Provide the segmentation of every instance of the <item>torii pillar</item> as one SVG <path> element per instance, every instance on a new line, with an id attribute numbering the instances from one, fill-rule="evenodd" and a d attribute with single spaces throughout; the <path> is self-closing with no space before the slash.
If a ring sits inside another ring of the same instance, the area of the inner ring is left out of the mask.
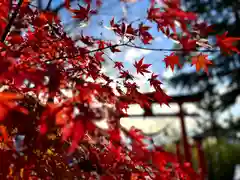
<path id="1" fill-rule="evenodd" d="M 182 105 L 182 102 L 180 102 L 178 103 L 179 107 L 179 113 L 180 121 L 182 136 L 184 148 L 184 152 L 185 160 L 186 161 L 190 163 L 192 162 L 192 157 L 189 144 L 188 142 L 186 128 L 184 117 L 184 113 Z"/>
<path id="2" fill-rule="evenodd" d="M 202 145 L 203 136 L 201 135 L 196 135 L 198 136 L 194 136 L 193 138 L 195 142 L 195 145 L 197 149 L 198 153 L 198 166 L 200 177 L 201 180 L 205 180 L 207 178 L 205 178 L 207 174 L 207 170 L 206 166 L 205 157 Z"/>

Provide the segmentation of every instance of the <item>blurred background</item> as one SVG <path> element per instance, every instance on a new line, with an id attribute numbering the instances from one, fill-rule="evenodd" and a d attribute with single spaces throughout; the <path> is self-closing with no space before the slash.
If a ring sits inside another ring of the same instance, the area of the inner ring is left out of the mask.
<path id="1" fill-rule="evenodd" d="M 201 94 L 196 102 L 185 102 L 181 107 L 185 114 L 184 118 L 188 142 L 191 150 L 193 167 L 198 171 L 199 165 L 198 148 L 195 146 L 194 139 L 202 139 L 202 146 L 206 168 L 206 179 L 213 180 L 235 180 L 240 179 L 239 175 L 240 155 L 240 100 L 239 96 L 240 92 L 240 60 L 239 55 L 235 54 L 230 56 L 225 56 L 217 52 L 209 54 L 209 58 L 215 63 L 209 70 L 210 75 L 209 77 L 203 72 L 196 73 L 194 67 L 187 65 L 173 72 L 169 69 L 166 69 L 163 60 L 165 56 L 170 54 L 170 52 L 164 52 L 154 51 L 124 47 L 121 52 L 113 54 L 109 51 L 103 69 L 112 79 L 117 79 L 118 76 L 113 69 L 113 63 L 110 59 L 123 61 L 126 68 L 131 72 L 136 72 L 133 66 L 133 62 L 145 56 L 145 62 L 153 64 L 150 68 L 159 75 L 167 94 L 177 98 L 188 96 L 193 98 L 195 94 Z M 116 22 L 123 20 L 129 23 L 143 21 L 148 25 L 152 27 L 150 31 L 155 39 L 150 45 L 145 45 L 138 42 L 134 43 L 145 48 L 164 48 L 169 49 L 178 47 L 177 43 L 165 37 L 162 33 L 157 31 L 156 25 L 146 20 L 147 10 L 149 6 L 150 0 L 144 0 L 124 2 L 117 0 L 102 0 L 103 4 L 98 13 L 90 18 L 88 22 L 82 22 L 76 19 L 72 19 L 70 14 L 64 7 L 63 1 L 59 0 L 36 0 L 31 3 L 41 9 L 48 9 L 59 13 L 64 27 L 67 33 L 74 38 L 78 34 L 82 32 L 86 35 L 92 36 L 98 39 L 107 40 L 117 43 L 122 40 L 115 36 L 109 27 L 110 20 L 114 17 Z M 135 117 L 123 118 L 121 124 L 127 128 L 134 126 L 140 129 L 145 133 L 153 138 L 154 143 L 163 146 L 167 151 L 176 152 L 176 141 L 180 149 L 180 154 L 184 154 L 182 137 L 180 107 L 175 101 L 168 106 L 152 105 L 151 116 L 144 116 L 144 110 L 136 105 L 131 105 L 127 112 Z M 209 38 L 210 41 L 215 42 L 214 35 L 227 31 L 229 36 L 240 37 L 240 0 L 181 0 L 182 8 L 187 11 L 196 12 L 199 16 L 201 20 L 215 26 L 213 26 L 214 31 Z M 149 76 L 144 77 L 135 73 L 137 78 L 135 82 L 139 85 L 142 92 L 151 92 L 152 90 L 146 83 Z M 182 61 L 188 60 L 189 56 L 178 53 Z M 76 1 L 72 0 L 73 7 L 78 4 L 84 3 L 84 1 Z M 98 124 L 103 127 L 106 125 L 104 121 Z"/>

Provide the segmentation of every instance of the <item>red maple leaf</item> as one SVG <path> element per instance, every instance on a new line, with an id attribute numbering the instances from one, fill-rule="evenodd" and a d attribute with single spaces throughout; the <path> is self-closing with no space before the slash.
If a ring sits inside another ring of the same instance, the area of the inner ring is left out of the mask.
<path id="1" fill-rule="evenodd" d="M 83 123 L 82 121 L 78 119 L 75 123 L 73 127 L 72 138 L 72 143 L 70 148 L 68 152 L 69 153 L 75 152 L 74 151 L 78 146 L 79 142 L 83 137 L 85 132 L 85 128 Z"/>
<path id="2" fill-rule="evenodd" d="M 134 65 L 137 70 L 137 73 L 139 73 L 143 75 L 145 74 L 143 73 L 150 73 L 150 71 L 146 69 L 148 68 L 152 65 L 150 64 L 143 64 L 143 62 L 144 58 L 141 58 L 137 63 L 136 60 Z"/>
<path id="3" fill-rule="evenodd" d="M 86 7 L 85 7 L 78 5 L 79 6 L 79 10 L 77 9 L 72 9 L 70 6 L 70 0 L 66 0 L 66 8 L 71 12 L 75 14 L 75 15 L 71 17 L 77 19 L 78 19 L 82 21 L 84 20 L 88 20 L 89 18 L 89 14 L 91 13 L 90 6 L 92 4 L 88 3 Z"/>
<path id="4" fill-rule="evenodd" d="M 194 40 L 191 40 L 189 37 L 185 36 L 186 37 L 182 37 L 179 41 L 181 44 L 183 48 L 183 50 L 188 51 L 190 51 L 196 48 L 196 42 L 198 41 Z"/>
<path id="5" fill-rule="evenodd" d="M 159 87 L 162 83 L 156 78 L 159 76 L 153 73 L 151 76 L 152 77 L 147 80 L 149 81 L 151 86 L 152 86 L 156 89 L 160 88 Z"/>
<path id="6" fill-rule="evenodd" d="M 154 92 L 154 97 L 160 105 L 165 104 L 168 106 L 169 106 L 169 105 L 168 101 L 172 98 L 166 94 L 161 88 L 159 88 L 155 91 L 157 92 Z"/>
<path id="7" fill-rule="evenodd" d="M 95 56 L 96 60 L 99 62 L 104 62 L 105 61 L 103 57 L 101 56 L 105 53 L 101 52 L 96 52 L 94 56 Z"/>
<path id="8" fill-rule="evenodd" d="M 240 50 L 235 46 L 233 45 L 237 43 L 236 42 L 240 40 L 240 38 L 236 37 L 227 37 L 228 32 L 225 32 L 225 33 L 221 35 L 217 35 L 217 45 L 220 47 L 221 51 L 227 53 L 227 54 L 231 53 L 231 51 L 235 52 L 240 53 Z"/>
<path id="9" fill-rule="evenodd" d="M 116 68 L 120 70 L 123 68 L 124 68 L 123 63 L 121 62 L 115 62 L 114 68 Z"/>
<path id="10" fill-rule="evenodd" d="M 168 68 L 170 66 L 172 70 L 173 72 L 174 70 L 175 64 L 176 66 L 177 64 L 180 69 L 182 67 L 179 61 L 179 56 L 177 56 L 174 52 L 164 58 L 164 60 L 163 60 L 166 64 L 166 68 Z"/>
<path id="11" fill-rule="evenodd" d="M 120 72 L 120 78 L 125 78 L 126 80 L 131 79 L 133 79 L 133 77 L 130 73 L 129 71 L 124 71 L 126 70 Z"/>

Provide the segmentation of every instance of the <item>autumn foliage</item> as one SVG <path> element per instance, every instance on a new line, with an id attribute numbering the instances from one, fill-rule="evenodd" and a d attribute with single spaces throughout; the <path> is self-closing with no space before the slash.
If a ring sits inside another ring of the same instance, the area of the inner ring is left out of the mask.
<path id="1" fill-rule="evenodd" d="M 13 1 L 9 0 L 0 0 L 0 35 L 1 39 L 0 48 L 0 78 L 2 86 L 7 87 L 0 95 L 0 131 L 1 135 L 0 166 L 0 179 L 13 179 L 17 177 L 23 179 L 75 179 L 98 179 L 105 180 L 116 179 L 133 180 L 150 178 L 156 180 L 167 179 L 198 179 L 198 175 L 194 172 L 189 163 L 179 164 L 175 155 L 166 152 L 156 146 L 150 151 L 142 141 L 147 138 L 142 135 L 141 131 L 134 128 L 127 130 L 120 125 L 120 118 L 127 115 L 128 104 L 135 103 L 143 107 L 150 107 L 153 98 L 161 104 L 168 104 L 169 96 L 162 90 L 160 81 L 157 75 L 150 69 L 151 65 L 143 57 L 133 64 L 138 74 L 144 75 L 148 72 L 152 74 L 148 82 L 155 90 L 152 98 L 140 92 L 138 85 L 134 81 L 134 73 L 127 70 L 121 61 L 114 61 L 114 68 L 119 77 L 117 82 L 102 71 L 103 64 L 107 58 L 105 50 L 109 49 L 113 53 L 121 52 L 122 47 L 139 47 L 134 44 L 135 40 L 139 40 L 146 45 L 155 40 L 148 30 L 152 28 L 141 22 L 130 23 L 113 19 L 108 23 L 115 35 L 127 40 L 119 44 L 80 34 L 75 40 L 65 32 L 58 14 L 53 11 L 39 10 L 28 0 Z M 227 37 L 227 33 L 217 36 L 217 44 L 210 44 L 202 39 L 206 39 L 210 27 L 203 23 L 198 23 L 196 14 L 181 10 L 179 0 L 162 0 L 162 8 L 156 5 L 157 1 L 151 0 L 146 19 L 156 24 L 158 29 L 169 38 L 179 42 L 183 48 L 175 50 L 187 53 L 192 51 L 199 52 L 190 62 L 195 66 L 197 71 L 203 70 L 207 72 L 210 61 L 207 54 L 199 51 L 203 49 L 211 51 L 219 47 L 224 53 L 239 52 L 234 45 L 239 38 Z M 91 16 L 96 15 L 102 4 L 100 0 L 93 1 L 85 0 L 85 4 L 72 7 L 71 2 L 66 0 L 64 5 L 67 10 L 72 13 L 72 17 L 81 21 L 91 20 Z M 164 58 L 164 62 L 174 70 L 175 66 L 182 67 L 176 54 L 173 52 Z M 127 147 L 121 140 L 120 131 L 132 140 L 131 148 Z M 103 118 L 107 121 L 108 129 L 102 129 L 95 124 Z M 71 97 L 65 95 L 60 89 L 68 89 L 73 93 Z M 176 28 L 176 20 L 181 26 Z M 83 45 L 76 45 L 79 41 Z M 155 49 L 161 51 L 165 49 Z"/>

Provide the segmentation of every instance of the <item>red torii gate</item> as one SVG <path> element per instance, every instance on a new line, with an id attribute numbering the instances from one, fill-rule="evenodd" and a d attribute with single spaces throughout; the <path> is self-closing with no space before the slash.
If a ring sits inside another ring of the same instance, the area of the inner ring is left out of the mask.
<path id="1" fill-rule="evenodd" d="M 176 96 L 172 96 L 170 100 L 169 99 L 169 103 L 177 103 L 179 107 L 179 112 L 170 114 L 169 113 L 153 114 L 152 109 L 152 108 L 145 107 L 143 110 L 144 110 L 144 114 L 142 115 L 130 115 L 127 117 L 143 117 L 141 116 L 148 117 L 179 117 L 180 119 L 181 128 L 182 138 L 184 146 L 184 153 L 185 161 L 189 162 L 190 164 L 192 161 L 192 156 L 190 150 L 190 146 L 188 142 L 187 137 L 185 122 L 184 117 L 187 116 L 195 117 L 199 115 L 195 113 L 189 114 L 184 112 L 183 107 L 183 103 L 191 103 L 198 102 L 202 99 L 204 94 L 201 92 L 199 93 L 198 93 L 190 95 Z M 147 93 L 144 95 L 146 95 L 150 98 L 153 99 L 154 93 Z M 129 101 L 127 100 L 128 98 L 126 97 L 122 97 L 120 98 L 124 101 Z M 198 140 L 198 146 L 196 147 L 201 147 L 199 139 Z M 199 158 L 203 158 L 202 153 L 202 151 L 200 156 L 199 154 Z M 156 101 L 152 101 L 151 103 L 157 103 Z M 135 103 L 130 101 L 131 104 L 137 104 Z M 204 160 L 200 159 L 198 160 L 201 162 Z M 204 169 L 204 167 L 199 167 L 200 169 Z M 205 166 L 201 163 L 200 164 L 201 166 Z M 177 144 L 177 149 L 179 148 Z M 178 151 L 177 154 L 179 153 Z"/>

